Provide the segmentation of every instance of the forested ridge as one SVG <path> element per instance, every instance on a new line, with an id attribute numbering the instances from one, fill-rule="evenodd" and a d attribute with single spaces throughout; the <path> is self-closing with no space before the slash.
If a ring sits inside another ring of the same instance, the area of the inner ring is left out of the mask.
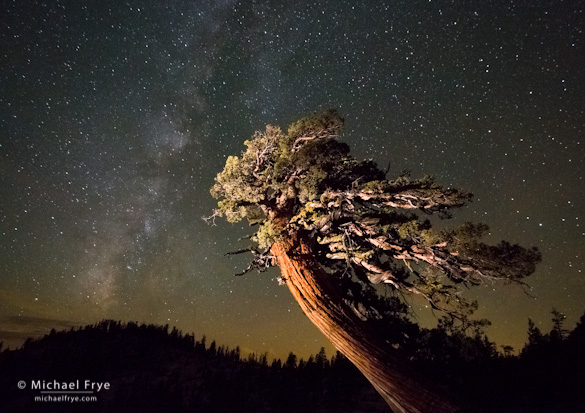
<path id="1" fill-rule="evenodd" d="M 301 359 L 291 352 L 286 359 L 268 359 L 266 354 L 242 354 L 239 347 L 229 348 L 203 337 L 199 339 L 170 327 L 105 320 L 95 324 L 60 332 L 54 331 L 39 339 L 29 339 L 21 348 L 0 352 L 0 407 L 4 411 L 45 411 L 69 406 L 32 403 L 36 390 L 17 390 L 16 382 L 42 379 L 64 381 L 80 380 L 109 381 L 112 389 L 100 392 L 97 402 L 83 405 L 85 411 L 197 411 L 213 412 L 246 411 L 286 412 L 303 411 L 335 412 L 388 411 L 387 407 L 355 367 L 340 353 L 328 357 L 323 349 L 307 359 Z M 479 326 L 465 327 L 449 323 L 447 318 L 441 319 L 436 329 L 423 329 L 403 318 L 386 324 L 387 338 L 393 337 L 393 347 L 418 370 L 434 377 L 448 390 L 460 395 L 479 411 L 508 412 L 585 412 L 585 397 L 582 391 L 585 386 L 585 314 L 571 332 L 565 327 L 563 314 L 553 309 L 551 332 L 543 332 L 529 319 L 526 345 L 516 356 L 508 346 L 495 347 Z"/>

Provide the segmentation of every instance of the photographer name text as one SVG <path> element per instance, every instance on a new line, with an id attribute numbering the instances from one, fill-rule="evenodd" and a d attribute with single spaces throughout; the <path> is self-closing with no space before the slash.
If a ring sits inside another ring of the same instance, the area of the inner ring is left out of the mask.
<path id="1" fill-rule="evenodd" d="M 66 382 L 60 382 L 56 380 L 51 381 L 41 380 L 31 380 L 30 388 L 33 390 L 58 391 L 92 391 L 99 392 L 103 390 L 110 390 L 110 382 L 96 382 L 89 380 L 77 380 Z"/>

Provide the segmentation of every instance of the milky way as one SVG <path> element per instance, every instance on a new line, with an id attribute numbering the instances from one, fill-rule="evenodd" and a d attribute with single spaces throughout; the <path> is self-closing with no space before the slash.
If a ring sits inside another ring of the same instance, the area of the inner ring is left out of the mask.
<path id="1" fill-rule="evenodd" d="M 233 278 L 245 263 L 245 257 L 229 258 L 224 253 L 248 246 L 238 239 L 249 232 L 245 226 L 221 223 L 211 228 L 201 219 L 214 208 L 209 189 L 228 156 L 242 151 L 243 141 L 270 122 L 284 127 L 296 118 L 324 108 L 336 107 L 347 121 L 343 137 L 357 157 L 370 157 L 396 174 L 409 169 L 414 176 L 434 174 L 441 183 L 474 191 L 476 201 L 456 219 L 485 221 L 491 228 L 490 242 L 505 239 L 540 248 L 545 258 L 530 282 L 532 298 L 520 287 L 485 284 L 472 293 L 480 300 L 480 315 L 493 320 L 487 334 L 499 343 L 522 347 L 529 316 L 548 332 L 552 306 L 565 313 L 570 328 L 584 311 L 585 165 L 585 86 L 584 2 L 513 2 L 381 1 L 359 4 L 345 1 L 303 2 L 216 2 L 14 1 L 1 5 L 0 48 L 0 339 L 14 347 L 29 335 L 107 318 L 173 325 L 249 351 L 285 356 L 290 349 L 301 355 L 317 352 L 327 342 L 302 314 L 286 289 L 275 283 L 278 271 Z M 424 307 L 414 303 L 417 318 L 427 320 Z"/>

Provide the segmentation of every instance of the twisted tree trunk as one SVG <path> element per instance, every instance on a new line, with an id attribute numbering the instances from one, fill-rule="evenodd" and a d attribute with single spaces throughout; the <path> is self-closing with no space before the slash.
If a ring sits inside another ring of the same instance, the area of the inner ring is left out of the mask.
<path id="1" fill-rule="evenodd" d="M 460 412 L 461 410 L 439 391 L 433 389 L 432 385 L 414 372 L 387 350 L 388 345 L 374 333 L 365 328 L 364 324 L 348 305 L 344 301 L 335 284 L 320 266 L 313 255 L 310 240 L 305 238 L 300 234 L 294 234 L 290 238 L 276 242 L 272 247 L 271 251 L 280 266 L 282 276 L 294 297 L 308 317 L 334 345 L 342 353 L 362 372 L 384 399 L 394 412 L 416 412 L 427 413 Z"/>

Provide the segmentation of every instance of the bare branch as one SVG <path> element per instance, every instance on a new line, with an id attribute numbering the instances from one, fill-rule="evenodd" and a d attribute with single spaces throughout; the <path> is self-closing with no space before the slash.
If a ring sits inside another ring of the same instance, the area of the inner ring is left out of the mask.
<path id="1" fill-rule="evenodd" d="M 204 215 L 202 218 L 207 224 L 212 226 L 216 226 L 215 219 L 216 217 L 220 217 L 221 215 L 220 211 L 216 209 L 214 209 L 212 215 L 205 217 Z"/>
<path id="2" fill-rule="evenodd" d="M 241 276 L 253 270 L 255 270 L 259 273 L 267 271 L 271 267 L 276 265 L 276 260 L 274 256 L 269 253 L 269 250 L 262 252 L 256 250 L 251 248 L 249 248 L 225 254 L 228 255 L 234 255 L 249 252 L 253 254 L 254 258 L 242 272 L 235 274 L 235 276 Z"/>

